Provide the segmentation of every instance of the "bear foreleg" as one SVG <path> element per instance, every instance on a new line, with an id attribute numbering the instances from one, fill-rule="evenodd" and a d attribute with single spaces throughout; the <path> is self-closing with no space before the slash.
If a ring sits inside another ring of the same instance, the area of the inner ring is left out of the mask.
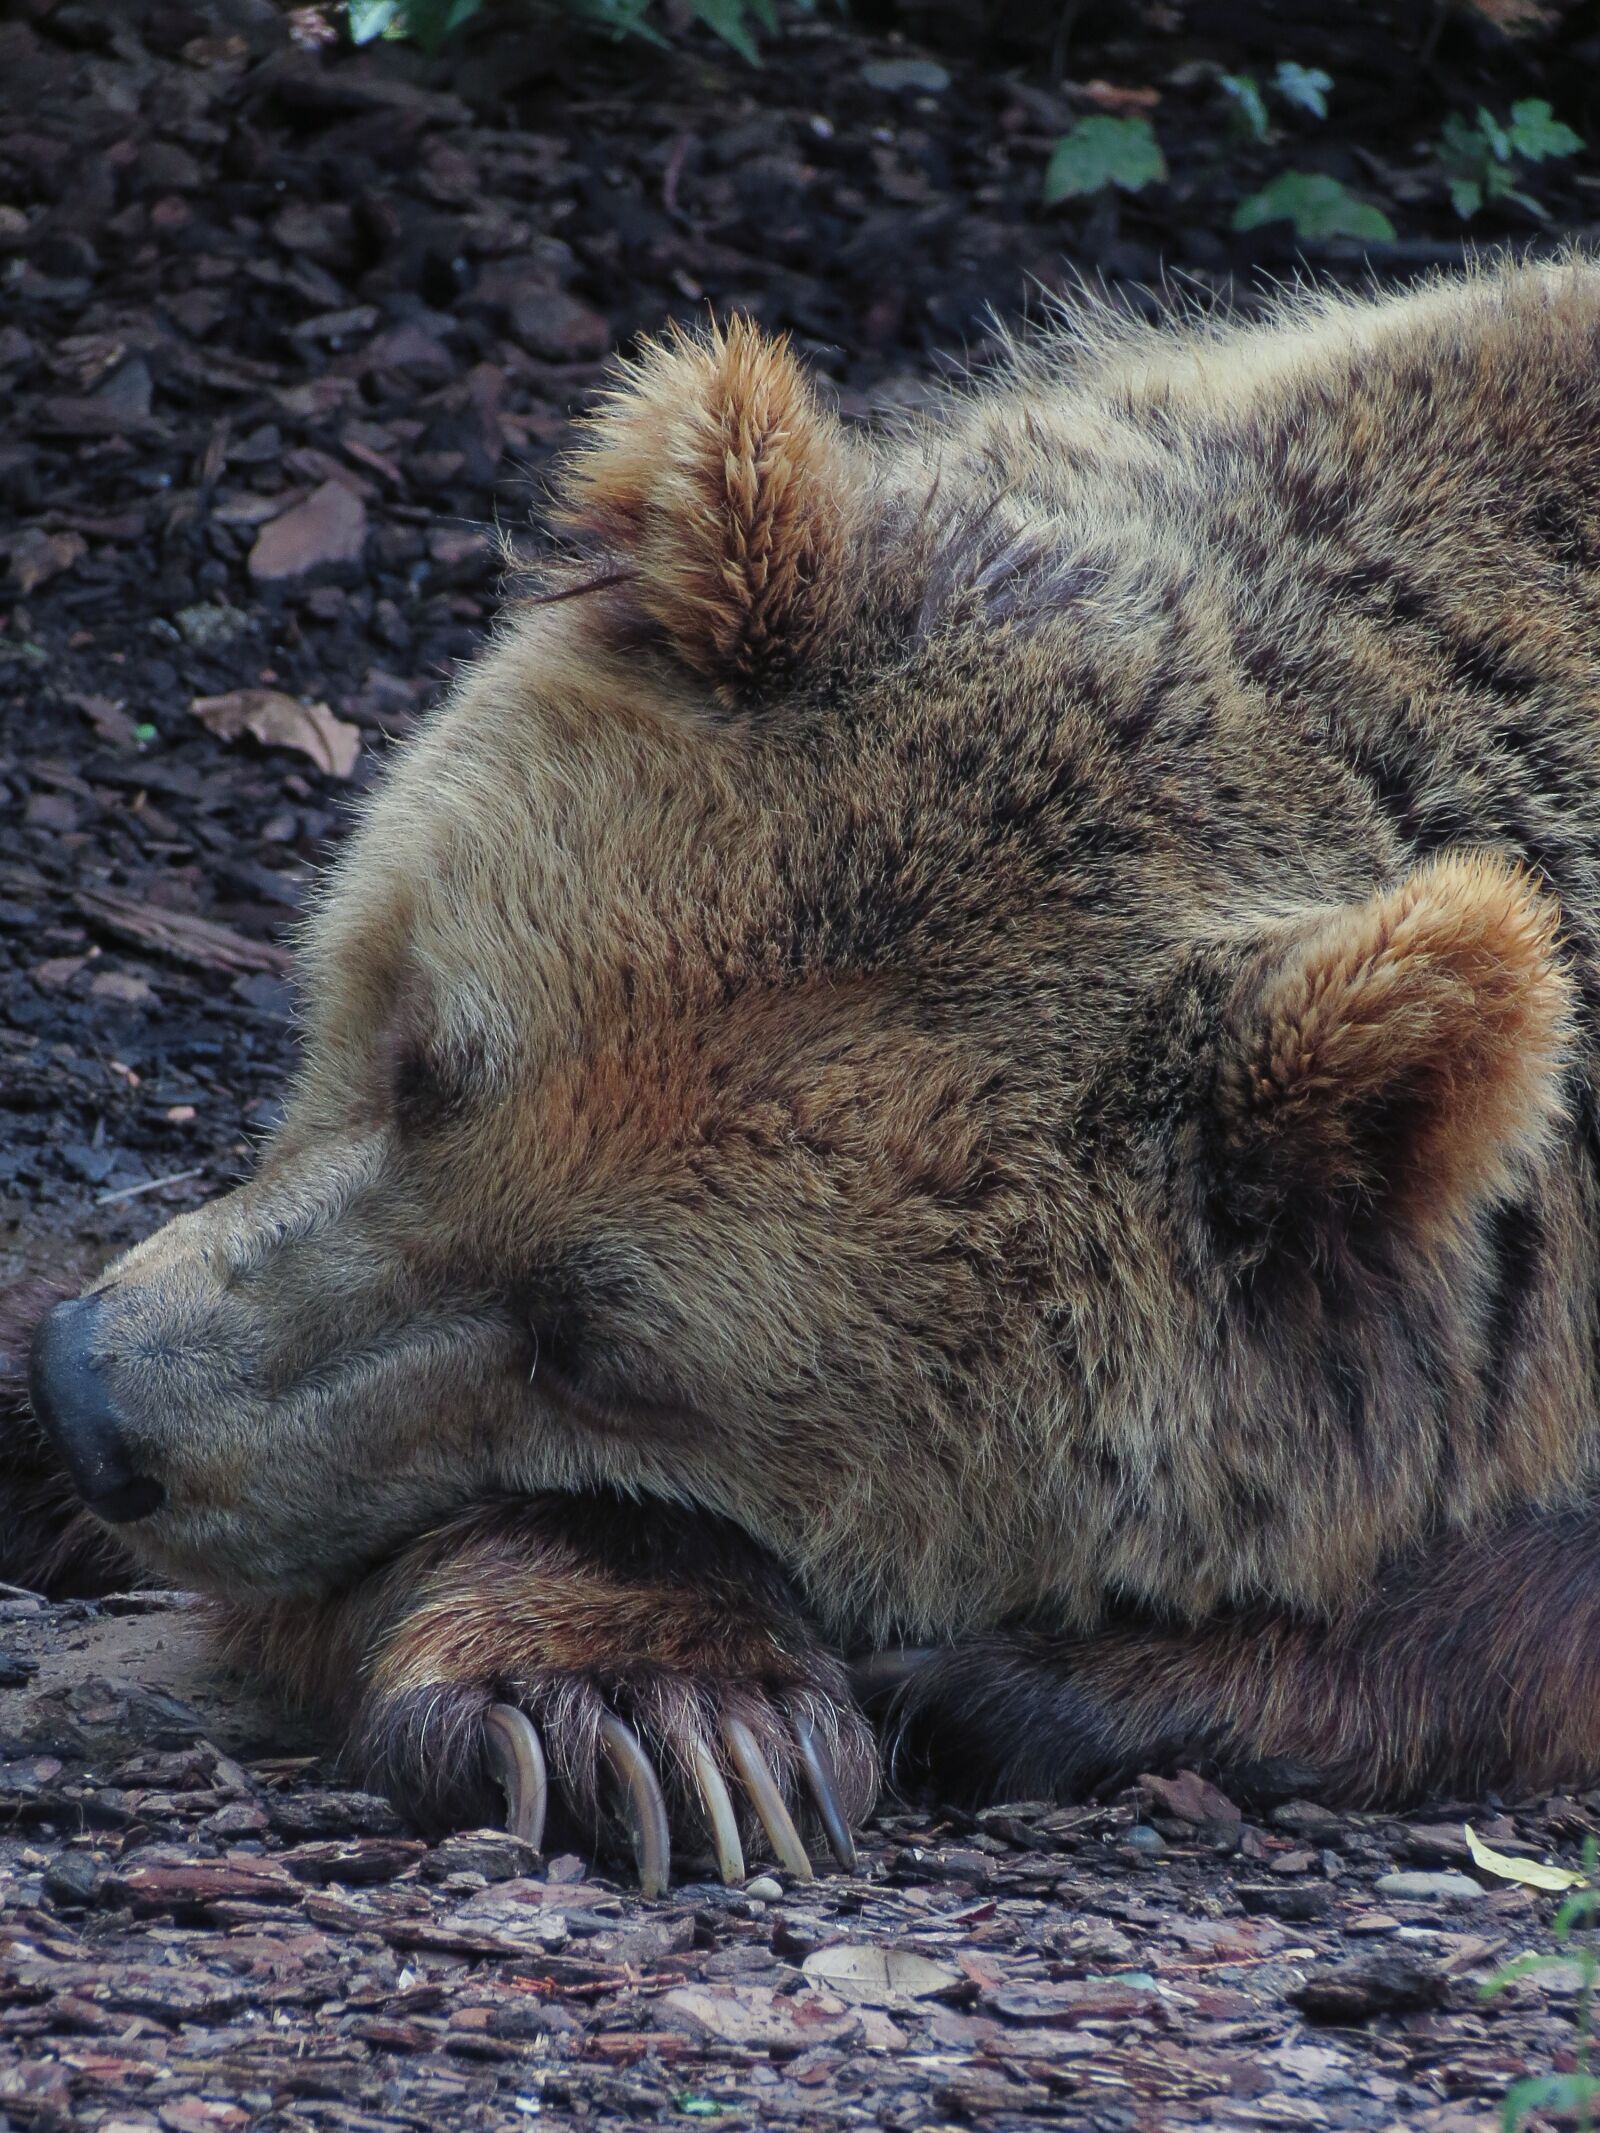
<path id="1" fill-rule="evenodd" d="M 786 1869 L 808 1880 L 813 1869 L 795 1820 L 813 1819 L 846 1870 L 854 1864 L 850 1829 L 868 1813 L 877 1787 L 877 1753 L 841 1661 L 817 1638 L 779 1569 L 740 1532 L 708 1516 L 599 1496 L 552 1496 L 487 1505 L 458 1518 L 340 1597 L 236 1610 L 232 1625 L 241 1656 L 310 1703 L 341 1714 L 361 1773 L 430 1831 L 502 1821 L 542 1842 L 546 1812 L 592 1840 L 627 1826 L 646 1891 L 665 1887 L 673 1837 L 701 1850 L 708 1836 L 724 1880 L 743 1879 L 745 1847 L 765 1841 Z"/>
<path id="2" fill-rule="evenodd" d="M 1481 1533 L 1442 1535 L 1390 1570 L 1339 1617 L 1321 1621 L 1260 1609 L 1190 1626 L 1126 1623 L 1077 1639 L 1019 1628 L 938 1650 L 882 1654 L 858 1668 L 858 1686 L 891 1740 L 890 1770 L 926 1772 L 943 1791 L 990 1797 L 1072 1797 L 1116 1787 L 1142 1772 L 1196 1766 L 1250 1797 L 1314 1794 L 1347 1805 L 1395 1803 L 1430 1795 L 1542 1790 L 1600 1780 L 1600 1503 L 1555 1511 L 1523 1510 Z"/>

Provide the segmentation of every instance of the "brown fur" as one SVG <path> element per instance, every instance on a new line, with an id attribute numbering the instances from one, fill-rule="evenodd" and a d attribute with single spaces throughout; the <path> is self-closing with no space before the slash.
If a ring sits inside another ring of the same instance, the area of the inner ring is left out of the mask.
<path id="1" fill-rule="evenodd" d="M 650 346 L 590 424 L 592 445 L 571 463 L 562 520 L 573 530 L 609 543 L 632 559 L 632 574 L 618 577 L 685 664 L 728 694 L 771 682 L 800 661 L 832 625 L 842 589 L 828 572 L 829 559 L 848 543 L 853 496 L 836 426 L 820 413 L 811 386 L 785 344 L 765 341 L 748 322 L 737 319 L 698 342 L 677 332 L 667 344 Z"/>
<path id="2" fill-rule="evenodd" d="M 656 1508 L 646 1513 L 613 1497 L 571 1497 L 482 1506 L 415 1544 L 353 1594 L 234 1610 L 224 1625 L 235 1655 L 313 1705 L 331 1706 L 357 1688 L 360 1708 L 346 1719 L 358 1766 L 433 1828 L 493 1820 L 499 1805 L 485 1778 L 481 1734 L 487 1699 L 515 1700 L 537 1720 L 568 1808 L 590 1832 L 605 1819 L 597 1718 L 609 1707 L 631 1723 L 651 1749 L 681 1811 L 694 1802 L 690 1749 L 716 1749 L 720 1720 L 735 1715 L 750 1728 L 782 1783 L 795 1788 L 793 1716 L 803 1713 L 825 1747 L 850 1818 L 864 1816 L 876 1787 L 876 1757 L 839 1662 L 822 1647 L 782 1575 L 743 1535 L 714 1521 Z"/>
<path id="3" fill-rule="evenodd" d="M 1490 271 L 1369 304 L 1308 297 L 1265 326 L 1145 330 L 1090 313 L 930 419 L 875 438 L 844 431 L 781 349 L 744 327 L 658 346 L 624 377 L 565 482 L 581 547 L 511 608 L 495 644 L 371 801 L 306 940 L 307 1062 L 257 1179 L 143 1244 L 105 1277 L 101 1366 L 137 1459 L 162 1479 L 169 1507 L 128 1532 L 145 1559 L 264 1611 L 278 1665 L 408 1741 L 437 1689 L 468 1736 L 499 1682 L 621 1682 L 648 1660 L 694 1724 L 766 1665 L 719 1618 L 772 1567 L 791 1593 L 781 1634 L 813 1698 L 844 1710 L 838 1650 L 1011 1638 L 1053 1783 L 1148 1752 L 1304 1761 L 1345 1791 L 1600 1775 L 1590 1731 L 1589 1543 L 1600 1443 L 1594 1304 L 1600 1236 L 1600 272 L 1577 262 Z M 718 1599 L 672 1600 L 566 1565 L 557 1500 L 600 1491 L 683 1533 L 737 1530 L 755 1552 Z M 1441 1664 L 1414 1755 L 1396 1745 L 1459 1608 L 1482 1628 L 1468 1662 Z M 987 1712 L 978 1664 L 955 1661 L 925 1686 L 942 1725 Z M 520 1539 L 472 1507 L 511 1498 L 543 1506 Z M 1574 1628 L 1557 1664 L 1528 1660 L 1571 1591 Z M 1519 1571 L 1500 1588 L 1481 1568 L 1507 1534 Z M 440 1812 L 408 1749 L 393 1782 Z M 1529 1685 L 1509 1699 L 1488 1675 L 1511 1652 Z"/>
<path id="4" fill-rule="evenodd" d="M 1111 1787 L 1164 1762 L 1203 1763 L 1256 1794 L 1311 1794 L 1359 1805 L 1495 1789 L 1545 1790 L 1600 1767 L 1600 1716 L 1593 1697 L 1595 1640 L 1600 1636 L 1600 1516 L 1592 1502 L 1560 1513 L 1519 1513 L 1447 1549 L 1415 1551 L 1331 1616 L 1305 1620 L 1248 1609 L 1200 1626 L 1123 1623 L 1085 1640 L 1026 1632 L 981 1638 L 917 1662 L 879 1698 L 904 1768 L 924 1761 L 948 1789 L 1008 1796 Z"/>

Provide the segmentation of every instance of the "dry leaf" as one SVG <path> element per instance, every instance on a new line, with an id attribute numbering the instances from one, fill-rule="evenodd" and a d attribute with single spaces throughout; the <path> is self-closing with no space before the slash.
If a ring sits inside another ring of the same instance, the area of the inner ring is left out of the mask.
<path id="1" fill-rule="evenodd" d="M 781 2050 L 786 2056 L 819 2046 L 860 2043 L 870 2050 L 901 2050 L 907 2039 L 879 2009 L 852 2006 L 840 1995 L 817 1991 L 780 1993 L 772 1987 L 715 1980 L 679 1987 L 665 1994 L 661 2006 L 686 2021 L 698 2032 L 725 2043 L 759 2051 Z"/>
<path id="2" fill-rule="evenodd" d="M 1546 1891 L 1561 1892 L 1584 1884 L 1585 1875 L 1579 1870 L 1502 1854 L 1485 1845 L 1469 1824 L 1464 1826 L 1465 1838 L 1474 1863 L 1479 1869 L 1501 1879 Z"/>
<path id="3" fill-rule="evenodd" d="M 53 577 L 74 567 L 87 553 L 87 542 L 75 531 L 50 533 L 33 526 L 18 534 L 7 543 L 11 576 L 19 593 L 25 597 Z"/>
<path id="4" fill-rule="evenodd" d="M 298 577 L 329 566 L 356 564 L 361 558 L 368 531 L 366 506 L 359 495 L 339 481 L 328 478 L 298 504 L 266 523 L 252 548 L 247 566 L 252 577 L 264 581 Z"/>
<path id="5" fill-rule="evenodd" d="M 841 1998 L 859 2006 L 902 2007 L 961 1983 L 961 1973 L 951 1966 L 902 1948 L 850 1943 L 825 1947 L 806 1957 L 801 1967 L 807 1977 L 828 1987 Z"/>
<path id="6" fill-rule="evenodd" d="M 190 712 L 222 739 L 233 740 L 246 731 L 264 744 L 297 750 L 329 774 L 345 779 L 351 775 L 360 751 L 360 729 L 355 725 L 337 718 L 325 702 L 304 703 L 282 692 L 257 687 L 192 700 Z"/>
<path id="7" fill-rule="evenodd" d="M 1116 85 L 1101 79 L 1093 79 L 1080 85 L 1080 91 L 1085 99 L 1100 109 L 1117 115 L 1146 112 L 1158 106 L 1161 100 L 1161 92 L 1153 87 Z"/>

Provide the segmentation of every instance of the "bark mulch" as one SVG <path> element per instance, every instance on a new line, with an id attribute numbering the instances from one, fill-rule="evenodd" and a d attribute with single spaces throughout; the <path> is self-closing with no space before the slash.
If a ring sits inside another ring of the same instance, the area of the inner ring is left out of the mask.
<path id="1" fill-rule="evenodd" d="M 1232 203 L 1279 167 L 1312 161 L 1388 208 L 1402 235 L 1371 260 L 1387 275 L 1459 257 L 1462 237 L 1421 143 L 1448 110 L 1542 93 L 1578 124 L 1600 47 L 1585 9 L 1553 39 L 1512 46 L 1452 15 L 1429 51 L 1430 9 L 1149 7 L 1086 11 L 1061 86 L 1017 52 L 984 64 L 951 8 L 925 10 L 931 49 L 824 14 L 796 21 L 757 72 L 706 40 L 663 53 L 536 34 L 470 42 L 442 63 L 299 44 L 267 0 L 16 0 L 0 21 L 0 1277 L 77 1273 L 245 1169 L 292 1066 L 291 930 L 354 795 L 481 641 L 496 598 L 495 522 L 525 526 L 544 462 L 617 346 L 668 318 L 741 308 L 795 337 L 851 414 L 915 400 L 980 342 L 989 308 L 1013 320 L 1080 274 L 1243 299 L 1297 262 L 1286 227 L 1233 234 Z M 649 1905 L 578 1858 L 540 1861 L 495 1832 L 424 1846 L 321 1760 L 322 1745 L 212 1670 L 181 1595 L 58 1604 L 0 1594 L 0 2126 L 421 2128 L 700 2119 L 739 2124 L 1488 2127 L 1510 2081 L 1571 2063 L 1576 1972 L 1548 1973 L 1483 2004 L 1480 1981 L 1547 1933 L 1553 1897 L 1465 1875 L 1464 1814 L 1499 1849 L 1575 1857 L 1600 1798 L 1433 1809 L 1413 1820 L 1335 1815 L 1301 1802 L 1250 1818 L 1192 1777 L 1077 1808 L 1015 1803 L 970 1819 L 904 1806 L 878 1818 L 856 1878 L 728 1892 L 700 1882 Z M 1038 187 L 1052 142 L 1076 115 L 1153 110 L 1174 175 L 1163 192 L 1044 209 Z M 1267 74 L 1281 58 L 1328 69 L 1337 83 L 1326 127 L 1302 141 L 1242 145 L 1229 131 L 1218 68 Z M 1600 182 L 1592 153 L 1540 171 L 1553 229 L 1587 230 Z M 1361 247 L 1332 243 L 1312 263 L 1350 280 L 1368 272 Z M 1527 238 L 1535 222 L 1513 206 L 1473 236 Z"/>
<path id="2" fill-rule="evenodd" d="M 573 1855 L 544 1859 L 502 1831 L 464 1832 L 427 1846 L 208 1660 L 186 1596 L 136 1593 L 97 1603 L 0 1602 L 6 1690 L 0 1700 L 0 2123 L 38 2129 L 372 2128 L 506 2127 L 537 2116 L 607 2125 L 703 2118 L 727 2125 L 991 2126 L 1488 2129 L 1512 2080 L 1571 2061 L 1578 1969 L 1546 1972 L 1485 2003 L 1481 1984 L 1516 1954 L 1545 1945 L 1551 1896 L 1472 1875 L 1462 1817 L 1504 1854 L 1574 1856 L 1600 1799 L 1440 1807 L 1411 1819 L 1343 1814 L 1294 1800 L 1256 1818 L 1190 1772 L 1080 1807 L 1016 1801 L 968 1817 L 902 1807 L 878 1816 L 853 1877 L 757 1877 L 741 1892 L 689 1875 L 655 1903 Z"/>

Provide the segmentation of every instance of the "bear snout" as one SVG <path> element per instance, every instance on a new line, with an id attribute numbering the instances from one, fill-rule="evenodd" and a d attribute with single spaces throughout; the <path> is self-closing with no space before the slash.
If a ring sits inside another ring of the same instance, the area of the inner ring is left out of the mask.
<path id="1" fill-rule="evenodd" d="M 160 1481 L 141 1471 L 94 1353 L 96 1325 L 103 1308 L 100 1297 L 89 1295 L 57 1304 L 40 1323 L 31 1347 L 30 1392 L 37 1415 L 88 1508 L 109 1523 L 129 1523 L 149 1516 L 162 1507 L 166 1494 Z"/>

